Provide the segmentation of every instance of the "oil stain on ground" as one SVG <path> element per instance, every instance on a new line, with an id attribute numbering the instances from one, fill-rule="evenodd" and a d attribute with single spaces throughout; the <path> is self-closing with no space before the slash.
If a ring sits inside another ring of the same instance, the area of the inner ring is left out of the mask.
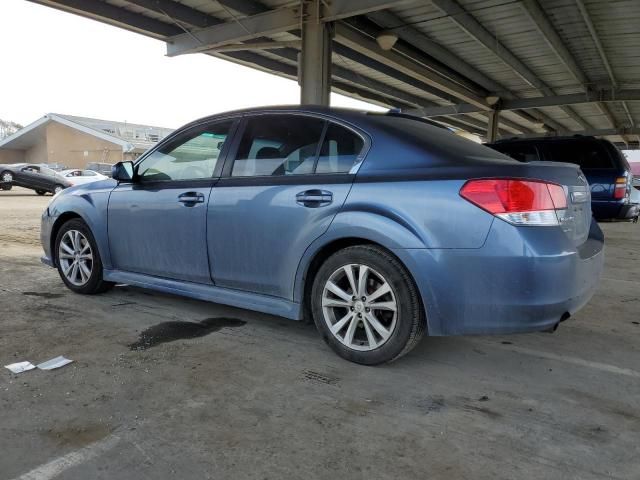
<path id="1" fill-rule="evenodd" d="M 233 318 L 221 317 L 215 318 L 208 318 L 199 322 L 174 321 L 164 322 L 149 328 L 141 332 L 137 341 L 129 345 L 130 351 L 145 350 L 160 344 L 174 341 L 182 339 L 189 339 L 202 337 L 214 332 L 218 331 L 223 328 L 238 327 L 245 325 L 245 321 Z"/>
<path id="2" fill-rule="evenodd" d="M 60 294 L 45 292 L 37 292 L 28 291 L 24 292 L 21 293 L 26 296 L 34 296 L 49 299 L 61 298 L 61 297 L 65 296 L 64 294 Z"/>

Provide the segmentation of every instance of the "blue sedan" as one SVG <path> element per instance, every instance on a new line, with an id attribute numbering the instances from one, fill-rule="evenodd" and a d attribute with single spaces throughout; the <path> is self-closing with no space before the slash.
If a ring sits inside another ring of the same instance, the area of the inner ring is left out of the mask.
<path id="1" fill-rule="evenodd" d="M 232 112 L 201 119 L 179 129 L 134 162 L 122 162 L 113 167 L 113 179 L 70 188 L 57 195 L 42 215 L 43 262 L 57 269 L 65 285 L 76 293 L 94 294 L 123 283 L 259 311 L 298 320 L 311 317 L 327 343 L 343 358 L 366 365 L 391 361 L 407 353 L 425 335 L 496 334 L 552 330 L 587 303 L 597 286 L 603 265 L 603 234 L 591 217 L 589 185 L 577 166 L 571 164 L 517 161 L 415 118 L 392 113 L 373 113 L 318 107 L 276 107 Z"/>

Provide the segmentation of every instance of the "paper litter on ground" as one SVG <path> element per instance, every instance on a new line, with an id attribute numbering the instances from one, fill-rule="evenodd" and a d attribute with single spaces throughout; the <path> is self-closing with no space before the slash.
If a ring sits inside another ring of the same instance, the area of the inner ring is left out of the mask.
<path id="1" fill-rule="evenodd" d="M 63 356 L 59 356 L 57 357 L 37 365 L 37 368 L 43 370 L 50 370 L 54 369 L 59 368 L 73 362 L 73 360 L 68 359 Z"/>
<path id="2" fill-rule="evenodd" d="M 14 364 L 5 365 L 5 368 L 9 369 L 12 373 L 22 373 L 22 372 L 34 369 L 36 366 L 27 361 L 22 361 L 24 362 L 12 363 Z"/>

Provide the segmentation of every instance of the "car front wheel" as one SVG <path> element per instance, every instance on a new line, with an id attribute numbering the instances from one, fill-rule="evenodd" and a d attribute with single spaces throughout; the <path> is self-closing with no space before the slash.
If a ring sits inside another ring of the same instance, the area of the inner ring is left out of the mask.
<path id="1" fill-rule="evenodd" d="M 398 259 L 380 247 L 369 245 L 361 245 L 346 248 L 335 253 L 325 261 L 315 277 L 311 295 L 312 311 L 315 324 L 329 346 L 343 358 L 360 364 L 373 365 L 392 361 L 406 354 L 418 343 L 424 332 L 426 322 L 418 292 L 410 275 Z"/>
<path id="2" fill-rule="evenodd" d="M 81 219 L 71 219 L 64 224 L 57 233 L 55 244 L 55 251 L 57 268 L 61 278 L 67 287 L 74 292 L 82 294 L 92 294 L 101 293 L 109 289 L 114 284 L 103 281 L 103 267 L 95 240 L 90 230 Z"/>
<path id="3" fill-rule="evenodd" d="M 13 175 L 10 171 L 5 171 L 0 174 L 0 178 L 1 182 L 0 182 L 2 190 L 11 190 L 12 186 L 13 179 Z"/>
<path id="4" fill-rule="evenodd" d="M 58 184 L 59 185 L 55 185 L 53 194 L 54 193 L 55 194 L 61 193 L 60 192 L 65 189 L 64 188 L 63 186 Z"/>

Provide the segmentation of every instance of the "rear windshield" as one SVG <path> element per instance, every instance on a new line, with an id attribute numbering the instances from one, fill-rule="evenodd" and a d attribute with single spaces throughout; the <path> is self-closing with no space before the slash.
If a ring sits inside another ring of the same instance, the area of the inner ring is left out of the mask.
<path id="1" fill-rule="evenodd" d="M 521 162 L 531 162 L 540 160 L 538 153 L 538 151 L 535 146 L 529 144 L 517 143 L 511 144 L 495 144 L 489 145 L 491 148 Z"/>
<path id="2" fill-rule="evenodd" d="M 614 165 L 612 160 L 605 148 L 600 142 L 550 142 L 544 145 L 545 155 L 545 160 L 550 161 L 565 162 L 578 164 L 583 170 L 612 168 Z"/>
<path id="3" fill-rule="evenodd" d="M 454 151 L 459 158 L 463 158 L 468 162 L 487 160 L 503 160 L 510 163 L 510 159 L 483 145 L 456 135 L 447 129 L 434 126 L 420 120 L 399 116 L 380 114 L 369 114 L 379 125 L 384 127 L 385 132 L 413 142 L 418 145 L 423 145 L 432 151 L 440 150 L 446 154 Z"/>

